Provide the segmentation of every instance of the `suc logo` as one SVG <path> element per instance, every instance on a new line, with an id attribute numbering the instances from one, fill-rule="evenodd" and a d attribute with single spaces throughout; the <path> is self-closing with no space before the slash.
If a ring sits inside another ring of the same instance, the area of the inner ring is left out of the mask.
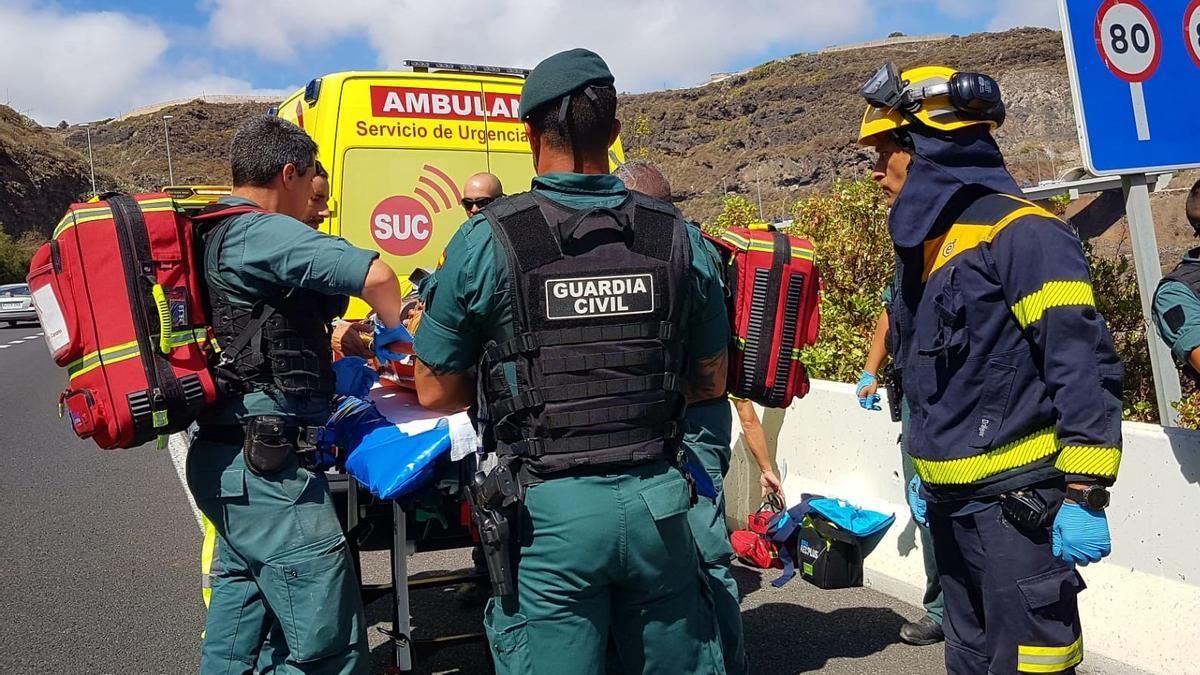
<path id="1" fill-rule="evenodd" d="M 371 218 L 372 234 L 377 245 L 383 250 L 396 256 L 409 256 L 420 252 L 429 242 L 432 232 L 432 219 L 426 206 L 411 196 L 392 196 L 381 201 L 374 210 Z"/>

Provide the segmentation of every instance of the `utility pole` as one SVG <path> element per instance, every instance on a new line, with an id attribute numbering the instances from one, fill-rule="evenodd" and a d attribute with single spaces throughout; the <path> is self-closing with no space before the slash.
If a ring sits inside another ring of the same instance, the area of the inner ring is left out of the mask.
<path id="1" fill-rule="evenodd" d="M 764 220 L 763 215 L 761 185 L 761 164 L 756 172 L 756 181 L 758 201 L 758 213 L 760 222 Z"/>
<path id="2" fill-rule="evenodd" d="M 82 125 L 86 129 L 87 137 L 88 153 L 92 192 L 93 196 L 98 195 L 96 184 L 93 154 L 90 130 L 90 124 L 86 123 Z"/>
<path id="3" fill-rule="evenodd" d="M 164 134 L 166 142 L 166 152 L 169 175 L 169 185 L 174 185 L 173 170 L 170 147 L 168 120 L 172 119 L 173 115 L 163 115 L 162 117 L 164 125 Z"/>

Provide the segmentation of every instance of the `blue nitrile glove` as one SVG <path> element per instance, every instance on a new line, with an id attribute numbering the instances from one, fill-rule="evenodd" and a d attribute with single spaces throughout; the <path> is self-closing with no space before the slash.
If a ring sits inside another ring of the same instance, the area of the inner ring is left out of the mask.
<path id="1" fill-rule="evenodd" d="M 408 357 L 408 354 L 391 351 L 388 347 L 396 343 L 407 343 L 411 345 L 413 338 L 407 329 L 401 324 L 391 329 L 386 328 L 376 319 L 374 323 L 374 330 L 373 351 L 377 359 L 381 361 L 401 361 Z"/>
<path id="2" fill-rule="evenodd" d="M 907 489 L 907 501 L 914 520 L 921 525 L 927 525 L 927 503 L 925 499 L 920 496 L 921 481 L 919 476 L 914 475 L 908 484 Z"/>
<path id="3" fill-rule="evenodd" d="M 367 364 L 366 360 L 360 357 L 344 357 L 332 364 L 335 377 L 335 394 L 342 396 L 350 396 L 360 398 L 366 398 L 373 384 L 379 380 L 379 374 Z"/>
<path id="4" fill-rule="evenodd" d="M 1067 562 L 1082 565 L 1097 561 L 1111 553 L 1111 540 L 1106 516 L 1103 510 L 1093 510 L 1076 503 L 1064 501 L 1054 521 L 1052 531 L 1052 553 Z"/>
<path id="5" fill-rule="evenodd" d="M 877 376 L 864 370 L 856 386 L 855 392 L 861 407 L 866 410 L 878 411 L 882 409 L 879 404 L 881 397 L 876 393 L 864 396 L 862 393 L 865 388 L 877 383 Z"/>

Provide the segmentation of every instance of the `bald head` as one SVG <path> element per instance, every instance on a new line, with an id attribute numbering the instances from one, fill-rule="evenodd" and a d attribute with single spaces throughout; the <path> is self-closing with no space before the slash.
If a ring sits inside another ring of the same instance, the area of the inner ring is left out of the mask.
<path id="1" fill-rule="evenodd" d="M 653 198 L 669 202 L 671 198 L 671 188 L 668 181 L 654 164 L 645 160 L 631 160 L 621 165 L 612 173 L 621 179 L 628 189 L 642 193 Z"/>
<path id="2" fill-rule="evenodd" d="M 1200 181 L 1197 181 L 1190 190 L 1186 202 L 1185 207 L 1186 215 L 1190 223 L 1199 236 L 1200 234 Z"/>
<path id="3" fill-rule="evenodd" d="M 472 216 L 488 204 L 503 195 L 502 185 L 498 177 L 488 172 L 480 172 L 470 177 L 464 185 L 462 204 L 468 215 Z"/>

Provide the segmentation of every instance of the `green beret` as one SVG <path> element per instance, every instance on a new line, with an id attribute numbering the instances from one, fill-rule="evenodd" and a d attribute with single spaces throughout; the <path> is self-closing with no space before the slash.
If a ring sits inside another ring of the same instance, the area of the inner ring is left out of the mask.
<path id="1" fill-rule="evenodd" d="M 586 49 L 577 48 L 555 54 L 540 62 L 527 76 L 522 92 L 519 108 L 519 118 L 524 120 L 538 107 L 557 100 L 588 85 L 614 86 L 614 78 L 606 63 L 598 54 Z"/>

